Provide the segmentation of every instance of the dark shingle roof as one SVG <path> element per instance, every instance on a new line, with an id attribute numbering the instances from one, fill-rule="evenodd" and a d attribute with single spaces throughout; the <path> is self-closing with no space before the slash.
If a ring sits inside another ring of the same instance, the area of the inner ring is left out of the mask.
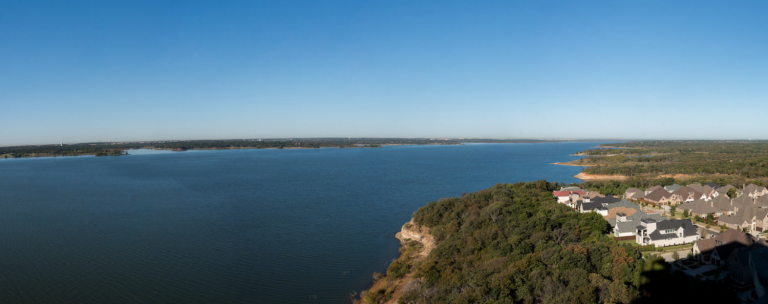
<path id="1" fill-rule="evenodd" d="M 690 220 L 664 220 L 656 224 L 656 230 L 648 236 L 653 240 L 657 240 L 679 238 L 676 232 L 679 228 L 683 227 L 683 237 L 686 237 L 697 234 L 697 229 Z M 675 233 L 669 234 L 662 234 L 660 231 L 666 230 L 671 229 L 675 230 Z"/>
<path id="2" fill-rule="evenodd" d="M 671 194 L 664 189 L 663 188 L 659 188 L 650 193 L 645 196 L 645 199 L 650 201 L 657 202 L 661 200 L 662 198 L 669 197 L 670 195 Z"/>
<path id="3" fill-rule="evenodd" d="M 728 190 L 732 188 L 736 188 L 731 185 L 726 185 L 722 187 L 716 189 L 716 191 L 722 194 L 727 194 Z"/>
<path id="4" fill-rule="evenodd" d="M 728 197 L 723 195 L 719 195 L 719 196 L 713 198 L 712 200 L 713 206 L 721 210 L 726 211 L 734 211 L 734 207 L 731 203 L 731 201 Z"/>
<path id="5" fill-rule="evenodd" d="M 677 209 L 682 210 L 687 209 L 698 214 L 704 214 L 715 213 L 720 211 L 720 209 L 712 206 L 714 204 L 701 199 L 697 199 L 691 202 L 681 204 Z"/>
<path id="6" fill-rule="evenodd" d="M 706 186 L 708 186 L 714 189 L 716 189 L 720 187 L 719 185 L 713 182 L 709 182 L 711 183 L 707 183 Z"/>
<path id="7" fill-rule="evenodd" d="M 704 188 L 702 184 L 698 183 L 694 183 L 687 186 L 693 189 L 698 192 L 704 192 Z"/>
<path id="8" fill-rule="evenodd" d="M 703 193 L 699 191 L 696 191 L 693 187 L 687 186 L 686 187 L 682 187 L 673 192 L 674 194 L 678 194 L 679 195 L 685 200 L 690 197 L 692 193 L 693 194 L 692 198 L 694 199 L 698 199 L 702 197 Z"/>
<path id="9" fill-rule="evenodd" d="M 591 202 L 595 203 L 599 203 L 605 205 L 618 202 L 622 200 L 611 195 L 608 196 L 602 197 L 596 197 L 591 199 Z"/>

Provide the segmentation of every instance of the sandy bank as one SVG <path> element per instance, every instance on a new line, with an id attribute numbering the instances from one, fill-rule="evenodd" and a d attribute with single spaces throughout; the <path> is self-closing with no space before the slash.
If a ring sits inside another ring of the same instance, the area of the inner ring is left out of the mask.
<path id="1" fill-rule="evenodd" d="M 583 181 L 607 181 L 611 180 L 622 181 L 627 179 L 627 176 L 619 175 L 607 175 L 589 174 L 582 172 L 580 173 L 574 176 L 574 177 L 582 180 Z"/>
<path id="2" fill-rule="evenodd" d="M 586 167 L 591 166 L 595 166 L 591 164 L 579 164 L 568 162 L 557 162 L 553 163 L 549 163 L 555 165 L 572 166 Z"/>

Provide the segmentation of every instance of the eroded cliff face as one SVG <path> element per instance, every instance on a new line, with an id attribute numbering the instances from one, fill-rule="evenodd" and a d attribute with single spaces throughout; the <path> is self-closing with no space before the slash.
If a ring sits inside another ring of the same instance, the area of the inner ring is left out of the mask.
<path id="1" fill-rule="evenodd" d="M 403 225 L 401 231 L 394 236 L 401 242 L 401 246 L 404 246 L 408 240 L 413 240 L 418 242 L 422 244 L 422 249 L 418 253 L 421 260 L 428 255 L 435 246 L 435 242 L 433 237 L 427 227 L 419 226 L 411 220 L 411 221 Z"/>
<path id="2" fill-rule="evenodd" d="M 435 242 L 433 237 L 430 233 L 429 228 L 418 225 L 411 220 L 411 221 L 403 225 L 400 231 L 394 236 L 401 242 L 401 247 L 405 247 L 409 246 L 409 241 L 415 241 L 421 243 L 421 248 L 416 252 L 407 256 L 401 256 L 400 259 L 409 259 L 410 263 L 417 264 L 423 261 L 435 247 Z M 401 296 L 412 289 L 421 287 L 422 279 L 413 278 L 417 267 L 413 267 L 412 271 L 403 277 L 397 280 L 395 289 L 391 299 L 386 302 L 386 304 L 397 304 Z"/>

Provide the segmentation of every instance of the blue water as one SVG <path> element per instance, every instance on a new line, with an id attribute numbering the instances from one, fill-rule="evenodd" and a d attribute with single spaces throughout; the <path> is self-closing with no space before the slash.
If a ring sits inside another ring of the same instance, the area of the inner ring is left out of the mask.
<path id="1" fill-rule="evenodd" d="M 495 184 L 544 179 L 573 183 L 580 168 L 548 164 L 573 159 L 569 154 L 591 147 L 597 143 L 549 143 L 545 144 L 472 144 L 457 146 L 395 146 L 354 149 L 185 151 L 136 151 L 125 157 L 70 157 L 0 160 L 0 303 L 348 303 L 350 292 L 368 288 L 373 272 L 382 272 L 397 255 L 398 243 L 393 236 L 417 208 L 433 200 L 487 188 Z"/>

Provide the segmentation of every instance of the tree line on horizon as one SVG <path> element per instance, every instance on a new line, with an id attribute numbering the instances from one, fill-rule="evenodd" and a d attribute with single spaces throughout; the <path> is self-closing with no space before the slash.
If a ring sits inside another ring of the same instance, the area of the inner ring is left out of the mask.
<path id="1" fill-rule="evenodd" d="M 407 138 L 303 138 L 301 139 L 252 139 L 230 140 L 202 140 L 168 141 L 131 142 L 111 143 L 84 143 L 60 145 L 35 145 L 0 147 L 0 156 L 5 157 L 60 156 L 94 155 L 99 156 L 124 155 L 125 150 L 146 148 L 161 149 L 167 149 L 181 151 L 193 149 L 222 149 L 245 148 L 265 149 L 272 148 L 278 149 L 293 148 L 319 148 L 330 147 L 341 148 L 364 147 L 375 148 L 384 145 L 455 145 L 465 143 L 526 143 L 553 142 L 544 140 L 464 139 L 429 139 Z"/>

